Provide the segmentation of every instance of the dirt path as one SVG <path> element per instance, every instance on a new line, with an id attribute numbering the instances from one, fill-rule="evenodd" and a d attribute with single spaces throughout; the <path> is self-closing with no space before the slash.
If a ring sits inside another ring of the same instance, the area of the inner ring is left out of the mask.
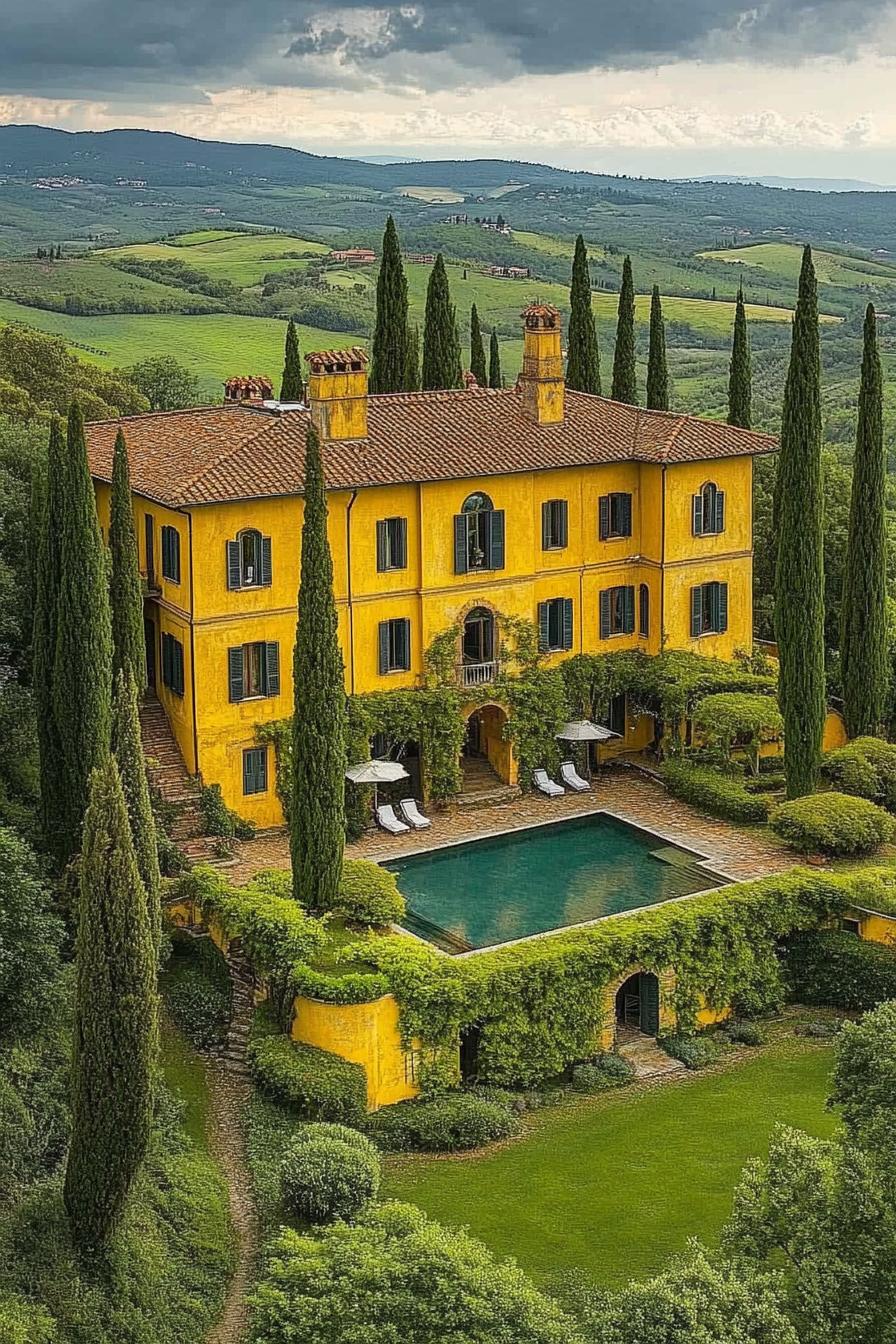
<path id="1" fill-rule="evenodd" d="M 228 1183 L 232 1222 L 237 1238 L 237 1260 L 221 1316 L 206 1338 L 206 1344 L 240 1344 L 247 1330 L 249 1314 L 245 1299 L 252 1285 L 259 1244 L 259 1232 L 250 1179 L 244 1152 L 242 1121 L 251 1086 L 248 1080 L 225 1070 L 218 1062 L 209 1061 L 207 1067 L 211 1105 L 210 1146 L 224 1173 Z"/>

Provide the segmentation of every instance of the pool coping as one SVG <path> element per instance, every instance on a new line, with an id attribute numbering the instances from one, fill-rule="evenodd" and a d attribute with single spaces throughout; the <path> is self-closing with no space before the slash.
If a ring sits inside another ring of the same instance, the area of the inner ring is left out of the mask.
<path id="1" fill-rule="evenodd" d="M 569 822 L 603 815 L 664 842 L 693 856 L 701 867 L 707 867 L 707 876 L 716 876 L 724 879 L 719 886 L 704 888 L 698 891 L 622 911 L 618 911 L 574 924 L 566 924 L 513 939 L 457 953 L 450 953 L 429 940 L 397 923 L 390 925 L 392 931 L 412 938 L 441 955 L 456 961 L 551 937 L 558 937 L 571 930 L 578 930 L 655 909 L 659 906 L 687 901 L 712 891 L 721 891 L 746 879 L 737 878 L 717 867 L 708 868 L 712 858 L 661 831 L 632 821 L 627 817 L 606 807 L 599 806 L 564 818 L 546 819 L 529 825 L 509 827 L 402 852 L 400 857 L 386 855 L 376 861 L 380 867 L 409 858 L 418 857 L 508 835 L 519 834 L 552 826 L 561 826 Z"/>

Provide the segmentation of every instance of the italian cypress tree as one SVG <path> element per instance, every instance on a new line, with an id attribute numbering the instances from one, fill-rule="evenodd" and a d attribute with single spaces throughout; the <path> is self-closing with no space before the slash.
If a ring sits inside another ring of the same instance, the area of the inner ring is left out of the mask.
<path id="1" fill-rule="evenodd" d="M 666 353 L 665 331 L 659 287 L 654 284 L 652 292 L 650 315 L 648 364 L 647 373 L 647 395 L 646 404 L 649 409 L 669 410 L 669 392 Z"/>
<path id="2" fill-rule="evenodd" d="M 425 310 L 422 375 L 422 390 L 456 388 L 461 385 L 462 377 L 460 346 L 454 306 L 451 302 L 447 276 L 442 255 L 438 253 L 428 282 Z"/>
<path id="3" fill-rule="evenodd" d="M 136 862 L 121 779 L 114 759 L 110 756 L 92 772 L 84 824 L 80 880 L 80 907 L 76 949 L 76 980 L 73 1064 L 72 1135 L 65 1176 L 64 1201 L 74 1240 L 84 1253 L 101 1250 L 120 1219 L 131 1187 L 144 1156 L 150 1132 L 157 1033 L 157 1006 L 152 942 L 145 895 Z"/>
<path id="4" fill-rule="evenodd" d="M 286 329 L 284 366 L 281 381 L 280 400 L 286 402 L 302 402 L 304 395 L 304 387 L 298 338 L 295 322 L 291 317 Z"/>
<path id="5" fill-rule="evenodd" d="M 327 534 L 327 504 L 320 443 L 313 427 L 307 433 L 298 617 L 294 661 L 294 711 L 292 729 L 292 775 L 290 830 L 294 896 L 306 910 L 329 910 L 335 902 L 341 878 L 345 829 L 344 789 L 346 717 L 343 664 L 337 636 L 337 616 L 333 592 L 333 565 Z"/>
<path id="6" fill-rule="evenodd" d="M 615 345 L 611 396 L 614 400 L 637 405 L 636 365 L 635 360 L 635 302 L 631 258 L 627 256 L 624 260 L 618 307 L 618 316 Z"/>
<path id="7" fill-rule="evenodd" d="M 600 396 L 601 386 L 598 343 L 592 302 L 590 276 L 586 249 L 583 237 L 580 233 L 576 240 L 572 270 L 570 297 L 571 310 L 568 334 L 568 348 L 566 382 L 570 388 Z"/>
<path id="8" fill-rule="evenodd" d="M 822 436 L 820 393 L 820 365 L 816 278 L 810 247 L 804 250 L 793 329 L 791 353 L 785 388 L 775 504 L 778 544 L 775 592 L 775 626 L 780 660 L 779 697 L 784 720 L 785 768 L 789 799 L 812 792 L 816 786 L 825 714 Z"/>
<path id="9" fill-rule="evenodd" d="M 33 680 L 38 738 L 42 827 L 47 844 L 53 853 L 65 859 L 60 830 L 63 813 L 62 793 L 64 785 L 60 764 L 62 749 L 56 719 L 56 706 L 53 692 L 60 572 L 60 541 L 65 510 L 65 441 L 61 421 L 54 416 L 50 428 L 47 461 L 47 480 L 44 498 L 35 501 L 41 516 L 34 521 L 39 531 L 33 636 Z"/>
<path id="10" fill-rule="evenodd" d="M 728 396 L 728 424 L 748 429 L 752 427 L 752 388 L 751 357 L 742 285 L 737 294 L 732 352 L 730 366 Z"/>
<path id="11" fill-rule="evenodd" d="M 470 335 L 470 371 L 475 377 L 480 388 L 487 386 L 487 373 L 485 352 L 480 324 L 476 305 L 474 303 L 471 308 Z"/>
<path id="12" fill-rule="evenodd" d="M 143 617 L 143 598 L 139 570 L 138 550 L 133 518 L 127 449 L 123 433 L 120 429 L 116 436 L 113 459 L 109 535 L 110 569 L 110 593 L 113 651 L 113 676 L 120 670 L 129 671 L 139 694 L 146 687 L 146 656 Z"/>
<path id="13" fill-rule="evenodd" d="M 161 939 L 161 880 L 158 856 L 156 827 L 151 802 L 140 729 L 137 688 L 132 675 L 127 671 L 118 671 L 115 683 L 112 714 L 112 750 L 118 766 L 125 798 L 137 866 L 146 896 L 149 925 L 156 957 Z"/>
<path id="14" fill-rule="evenodd" d="M 406 391 L 417 391 L 420 387 L 420 342 L 419 327 L 415 325 L 408 330 L 408 336 L 406 354 L 404 387 Z"/>
<path id="15" fill-rule="evenodd" d="M 888 650 L 886 608 L 886 466 L 883 440 L 881 364 L 878 351 L 875 308 L 869 304 L 865 315 L 863 356 L 844 578 L 841 623 L 841 666 L 845 722 L 850 737 L 877 733 L 883 721 L 888 681 Z"/>
<path id="16" fill-rule="evenodd" d="M 488 386 L 499 390 L 503 385 L 498 338 L 495 330 L 493 330 L 490 337 Z"/>
<path id="17" fill-rule="evenodd" d="M 376 289 L 376 312 L 372 346 L 371 392 L 384 393 L 407 390 L 408 332 L 408 308 L 407 283 L 403 268 L 398 236 L 392 215 L 387 220 L 383 238 L 381 260 Z"/>
<path id="18" fill-rule="evenodd" d="M 64 506 L 59 545 L 59 582 L 52 682 L 53 705 L 60 746 L 58 761 L 60 806 L 59 857 L 65 862 L 78 850 L 92 769 L 104 761 L 110 749 L 112 641 L 107 563 L 96 513 L 94 491 L 88 467 L 81 409 L 73 402 L 68 419 Z"/>

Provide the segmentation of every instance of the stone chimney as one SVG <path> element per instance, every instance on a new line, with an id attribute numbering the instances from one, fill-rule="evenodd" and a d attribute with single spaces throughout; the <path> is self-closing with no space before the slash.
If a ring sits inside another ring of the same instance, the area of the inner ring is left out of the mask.
<path id="1" fill-rule="evenodd" d="M 344 350 L 333 350 L 309 353 L 305 358 L 309 366 L 307 395 L 312 421 L 322 441 L 363 439 L 367 437 L 368 355 L 362 348 L 354 347 Z"/>
<path id="2" fill-rule="evenodd" d="M 259 403 L 273 398 L 273 386 L 270 380 L 264 376 L 250 376 L 246 377 L 230 377 L 224 384 L 224 397 L 225 403 Z"/>
<path id="3" fill-rule="evenodd" d="M 561 343 L 561 320 L 559 310 L 548 304 L 533 303 L 523 311 L 524 335 L 524 347 L 522 369 L 518 382 L 526 414 L 537 424 L 554 424 L 564 420 L 564 373 Z"/>

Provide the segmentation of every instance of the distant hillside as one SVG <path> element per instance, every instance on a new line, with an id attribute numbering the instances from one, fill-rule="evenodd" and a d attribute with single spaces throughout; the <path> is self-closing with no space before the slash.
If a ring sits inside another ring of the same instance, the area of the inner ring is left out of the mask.
<path id="1" fill-rule="evenodd" d="M 781 189 L 826 193 L 833 192 L 881 192 L 896 191 L 896 186 L 890 186 L 853 179 L 784 177 L 780 176 L 719 174 L 702 176 L 691 181 L 731 184 L 752 184 Z"/>

